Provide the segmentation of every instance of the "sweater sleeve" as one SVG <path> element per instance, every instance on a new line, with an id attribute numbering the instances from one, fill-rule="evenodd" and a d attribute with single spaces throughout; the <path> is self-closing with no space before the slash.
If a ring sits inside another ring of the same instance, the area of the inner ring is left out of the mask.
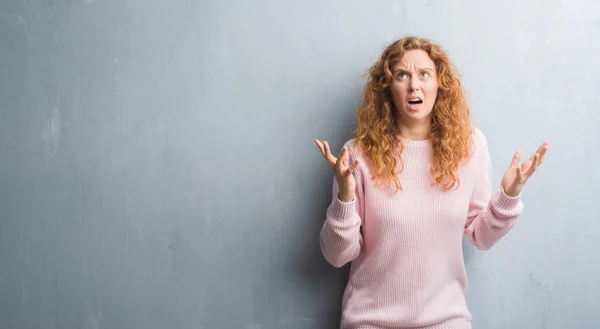
<path id="1" fill-rule="evenodd" d="M 320 247 L 325 259 L 334 266 L 339 268 L 356 259 L 360 253 L 363 243 L 361 228 L 362 223 L 364 196 L 362 177 L 360 166 L 353 173 L 357 183 L 355 197 L 351 202 L 342 202 L 338 197 L 339 187 L 335 178 L 333 180 L 332 197 L 332 201 L 327 210 L 325 219 L 320 234 Z M 354 156 L 351 150 L 349 164 L 354 160 Z M 345 146 L 350 150 L 350 146 Z"/>
<path id="2" fill-rule="evenodd" d="M 491 160 L 486 139 L 481 130 L 475 129 L 475 147 L 476 175 L 473 189 L 468 211 L 468 216 L 465 227 L 465 233 L 473 245 L 479 249 L 484 250 L 490 249 L 495 243 L 508 233 L 515 224 L 523 209 L 523 205 L 520 196 L 510 197 L 500 188 L 494 191 L 492 189 L 492 169 Z"/>

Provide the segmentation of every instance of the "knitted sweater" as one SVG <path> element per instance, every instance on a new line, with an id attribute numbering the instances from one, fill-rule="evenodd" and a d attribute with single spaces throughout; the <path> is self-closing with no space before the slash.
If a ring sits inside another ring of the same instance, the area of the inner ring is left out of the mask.
<path id="1" fill-rule="evenodd" d="M 431 329 L 471 329 L 471 315 L 464 300 L 467 282 L 462 250 L 462 238 L 465 234 L 474 246 L 483 250 L 489 249 L 513 227 L 523 208 L 520 196 L 510 197 L 500 189 L 491 190 L 491 162 L 485 137 L 480 130 L 474 128 L 471 159 L 457 171 L 460 182 L 458 189 L 445 191 L 433 184 L 430 172 L 432 149 L 430 141 L 402 140 L 403 146 L 402 156 L 405 166 L 399 177 L 403 190 L 393 194 L 390 187 L 375 186 L 365 159 L 353 146 L 354 138 L 345 143 L 350 155 L 350 164 L 356 157 L 360 163 L 354 174 L 357 184 L 355 199 L 350 202 L 339 201 L 337 181 L 333 181 L 333 196 L 320 235 L 320 246 L 325 259 L 337 268 L 351 262 L 349 279 L 342 300 L 342 329 L 393 329 L 408 328 Z"/>

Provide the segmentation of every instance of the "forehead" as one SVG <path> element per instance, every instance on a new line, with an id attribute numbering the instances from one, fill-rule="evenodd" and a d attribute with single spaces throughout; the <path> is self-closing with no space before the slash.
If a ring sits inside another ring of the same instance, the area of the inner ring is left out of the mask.
<path id="1" fill-rule="evenodd" d="M 401 59 L 394 65 L 394 69 L 424 69 L 428 68 L 431 69 L 435 69 L 435 64 L 424 50 L 417 49 L 407 51 Z"/>

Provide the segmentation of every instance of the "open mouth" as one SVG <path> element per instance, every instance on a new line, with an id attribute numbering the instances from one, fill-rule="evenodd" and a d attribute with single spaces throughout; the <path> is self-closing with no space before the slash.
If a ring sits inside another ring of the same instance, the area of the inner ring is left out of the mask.
<path id="1" fill-rule="evenodd" d="M 412 98 L 408 100 L 408 104 L 411 105 L 419 105 L 423 103 L 423 100 L 419 98 Z"/>

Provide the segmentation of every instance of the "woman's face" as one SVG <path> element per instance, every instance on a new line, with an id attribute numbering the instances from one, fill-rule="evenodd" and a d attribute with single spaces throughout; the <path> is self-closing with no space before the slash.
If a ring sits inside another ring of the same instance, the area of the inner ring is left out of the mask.
<path id="1" fill-rule="evenodd" d="M 432 110 L 436 100 L 438 89 L 438 85 L 436 71 L 434 63 L 426 52 L 422 50 L 409 50 L 404 55 L 400 61 L 392 68 L 393 80 L 390 88 L 396 110 L 402 120 L 415 123 L 422 122 L 429 119 Z"/>

